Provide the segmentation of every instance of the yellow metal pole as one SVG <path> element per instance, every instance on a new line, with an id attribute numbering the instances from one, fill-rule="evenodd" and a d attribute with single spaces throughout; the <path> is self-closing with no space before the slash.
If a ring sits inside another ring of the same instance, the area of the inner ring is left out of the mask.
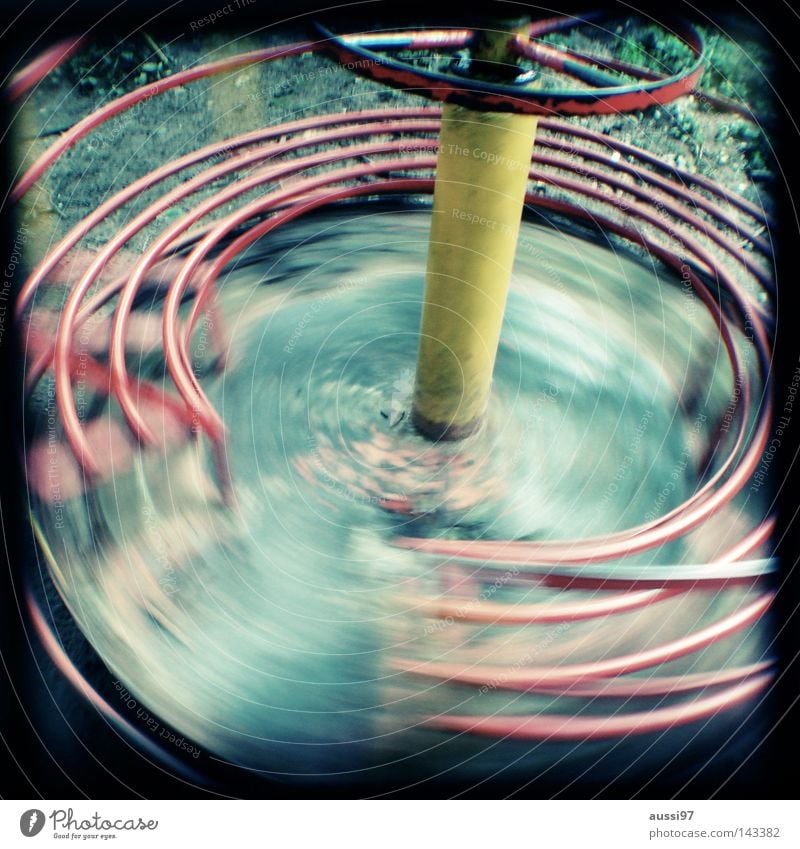
<path id="1" fill-rule="evenodd" d="M 476 430 L 487 406 L 497 348 L 517 242 L 537 122 L 536 116 L 480 112 L 447 103 L 444 108 L 440 137 L 412 420 L 419 431 L 432 439 L 460 439 Z"/>

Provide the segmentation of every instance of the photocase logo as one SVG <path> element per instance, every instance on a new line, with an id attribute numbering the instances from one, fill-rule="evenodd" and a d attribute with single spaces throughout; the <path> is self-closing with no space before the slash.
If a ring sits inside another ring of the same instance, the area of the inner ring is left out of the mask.
<path id="1" fill-rule="evenodd" d="M 45 821 L 45 815 L 41 810 L 35 809 L 30 809 L 22 814 L 20 821 L 20 829 L 23 835 L 30 837 L 38 835 L 44 827 Z"/>
<path id="2" fill-rule="evenodd" d="M 389 425 L 393 427 L 401 421 L 405 416 L 410 403 L 414 387 L 414 374 L 411 368 L 406 368 L 397 379 L 393 382 L 388 400 L 381 411 L 383 416 L 388 419 Z"/>

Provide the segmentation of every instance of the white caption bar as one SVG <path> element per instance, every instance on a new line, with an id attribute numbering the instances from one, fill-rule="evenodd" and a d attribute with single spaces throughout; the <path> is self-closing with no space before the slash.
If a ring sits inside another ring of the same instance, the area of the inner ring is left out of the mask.
<path id="1" fill-rule="evenodd" d="M 640 849 L 644 847 L 773 847 L 783 849 L 800 846 L 798 804 L 790 801 L 474 801 L 353 801 L 296 799 L 267 801 L 0 801 L 0 845 L 32 847 L 85 843 L 96 845 L 157 847 L 222 846 L 297 847 L 406 849 L 433 845 L 439 840 L 451 847 L 493 849 L 503 844 L 520 848 L 589 846 Z"/>

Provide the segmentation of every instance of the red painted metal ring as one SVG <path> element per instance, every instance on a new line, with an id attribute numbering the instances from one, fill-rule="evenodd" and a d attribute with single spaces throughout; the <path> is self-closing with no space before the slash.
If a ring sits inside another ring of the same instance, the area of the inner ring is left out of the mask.
<path id="1" fill-rule="evenodd" d="M 469 30 L 375 34 L 338 35 L 319 22 L 315 25 L 326 51 L 348 70 L 377 82 L 442 102 L 455 103 L 475 110 L 544 115 L 563 115 L 616 114 L 666 104 L 693 91 L 702 76 L 705 50 L 702 37 L 691 24 L 681 21 L 676 23 L 673 32 L 692 52 L 694 59 L 686 69 L 666 77 L 598 88 L 549 91 L 468 79 L 453 74 L 423 70 L 407 62 L 376 52 L 376 48 L 404 49 L 433 48 L 451 49 L 468 46 L 474 34 Z M 546 59 L 542 47 L 532 42 L 516 39 L 510 42 L 511 52 L 535 61 Z M 564 70 L 565 55 L 559 69 Z M 557 52 L 548 48 L 548 55 Z"/>

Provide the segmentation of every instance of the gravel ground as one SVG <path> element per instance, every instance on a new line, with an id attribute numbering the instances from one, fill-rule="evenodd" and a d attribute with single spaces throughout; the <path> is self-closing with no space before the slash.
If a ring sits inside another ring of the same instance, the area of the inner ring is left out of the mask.
<path id="1" fill-rule="evenodd" d="M 40 240 L 66 230 L 86 215 L 103 198 L 169 159 L 208 143 L 262 126 L 316 114 L 391 105 L 420 105 L 419 97 L 381 87 L 333 65 L 324 57 L 309 55 L 264 64 L 171 90 L 115 118 L 66 154 L 44 182 L 45 198 L 38 201 L 38 213 L 48 221 L 40 230 Z M 743 32 L 732 38 L 705 28 L 710 58 L 701 84 L 704 92 L 740 101 L 754 110 L 757 121 L 711 107 L 702 96 L 687 96 L 670 105 L 630 114 L 571 119 L 657 153 L 666 161 L 714 179 L 769 210 L 771 206 L 770 186 L 775 170 L 768 130 L 774 113 L 769 99 L 770 55 L 757 39 Z M 20 150 L 27 161 L 44 149 L 57 135 L 113 97 L 178 70 L 261 46 L 306 39 L 304 29 L 272 29 L 252 35 L 190 29 L 187 35 L 174 39 L 142 33 L 89 45 L 44 80 L 29 100 L 23 114 Z M 674 39 L 659 43 L 650 30 L 622 21 L 609 27 L 609 38 L 602 41 L 578 32 L 552 39 L 586 51 L 665 68 L 680 58 Z M 93 233 L 92 241 L 102 243 L 119 223 L 119 215 Z M 428 58 L 429 66 L 440 60 L 435 56 Z"/>

